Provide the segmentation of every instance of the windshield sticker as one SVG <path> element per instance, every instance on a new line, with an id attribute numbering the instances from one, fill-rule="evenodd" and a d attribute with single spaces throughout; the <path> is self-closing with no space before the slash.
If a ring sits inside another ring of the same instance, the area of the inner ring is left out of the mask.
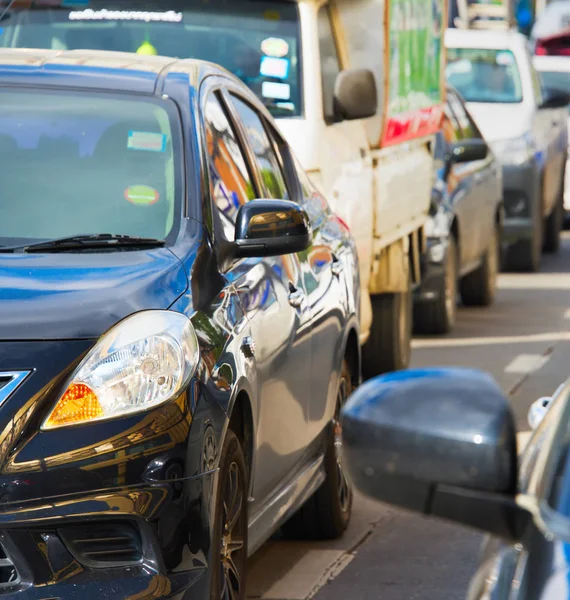
<path id="1" fill-rule="evenodd" d="M 505 66 L 513 64 L 514 60 L 514 59 L 513 55 L 509 52 L 499 52 L 496 57 L 496 63 L 499 65 Z"/>
<path id="2" fill-rule="evenodd" d="M 87 9 L 80 11 L 71 11 L 69 14 L 69 20 L 82 21 L 119 21 L 117 20 L 127 21 L 162 22 L 180 23 L 183 19 L 183 13 L 174 11 L 160 12 L 138 11 L 124 11 L 104 9 L 100 10 Z"/>
<path id="3" fill-rule="evenodd" d="M 157 152 L 166 152 L 167 136 L 163 134 L 137 131 L 130 131 L 128 135 L 128 141 L 127 145 L 128 149 L 137 150 L 143 150 Z"/>
<path id="4" fill-rule="evenodd" d="M 266 55 L 270 57 L 278 58 L 282 58 L 286 56 L 289 52 L 289 45 L 286 40 L 279 38 L 270 37 L 262 41 L 261 46 L 261 51 Z"/>
<path id="5" fill-rule="evenodd" d="M 290 62 L 286 59 L 270 57 L 266 56 L 262 58 L 260 68 L 260 74 L 266 77 L 274 77 L 280 79 L 287 79 L 289 71 Z"/>
<path id="6" fill-rule="evenodd" d="M 291 86 L 288 84 L 272 82 L 267 81 L 262 83 L 262 93 L 263 97 L 270 99 L 281 100 L 289 100 L 291 95 Z"/>
<path id="7" fill-rule="evenodd" d="M 156 204 L 160 197 L 159 192 L 151 187 L 143 185 L 135 185 L 126 189 L 124 195 L 126 200 L 135 205 L 148 206 Z"/>

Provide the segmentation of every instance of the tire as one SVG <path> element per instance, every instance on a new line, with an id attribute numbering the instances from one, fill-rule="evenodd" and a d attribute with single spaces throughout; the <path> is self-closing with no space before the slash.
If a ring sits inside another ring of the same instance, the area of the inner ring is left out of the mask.
<path id="1" fill-rule="evenodd" d="M 545 225 L 544 246 L 544 252 L 553 254 L 558 252 L 560 248 L 560 240 L 564 222 L 564 215 L 563 194 L 562 194 L 546 221 Z"/>
<path id="2" fill-rule="evenodd" d="M 212 542 L 211 581 L 210 596 L 211 600 L 220 600 L 227 597 L 237 600 L 246 599 L 247 530 L 247 501 L 248 481 L 244 454 L 238 439 L 232 431 L 228 429 L 223 445 L 219 469 L 214 520 L 214 530 Z M 227 585 L 231 585 L 233 593 L 224 595 L 227 590 Z M 233 527 L 230 521 L 234 521 Z"/>
<path id="3" fill-rule="evenodd" d="M 455 325 L 457 315 L 458 267 L 458 260 L 457 245 L 454 237 L 450 235 L 444 266 L 444 275 L 439 283 L 437 300 L 419 303 L 414 306 L 414 325 L 418 333 L 429 334 L 448 334 Z"/>
<path id="4" fill-rule="evenodd" d="M 500 266 L 500 235 L 498 227 L 495 226 L 494 231 L 480 266 L 473 272 L 461 279 L 459 288 L 463 304 L 467 306 L 489 306 L 494 302 L 496 291 L 497 278 Z"/>
<path id="5" fill-rule="evenodd" d="M 317 540 L 327 540 L 339 538 L 345 531 L 350 521 L 353 501 L 353 491 L 352 486 L 343 468 L 341 455 L 342 445 L 342 430 L 339 422 L 340 410 L 352 391 L 352 375 L 348 362 L 344 359 L 340 379 L 335 416 L 328 434 L 327 448 L 324 459 L 326 477 L 324 482 L 314 495 L 283 525 L 282 532 L 288 539 Z"/>
<path id="6" fill-rule="evenodd" d="M 362 349 L 362 368 L 363 378 L 366 380 L 383 373 L 404 369 L 408 367 L 410 360 L 413 323 L 413 305 L 411 291 L 409 287 L 407 292 L 401 293 L 377 295 L 371 297 L 373 320 L 369 339 Z"/>
<path id="7" fill-rule="evenodd" d="M 506 256 L 506 270 L 510 271 L 535 273 L 539 271 L 541 262 L 542 252 L 542 233 L 543 231 L 541 219 L 536 218 L 534 225 L 534 233 L 532 239 L 521 240 L 512 245 L 507 249 Z"/>

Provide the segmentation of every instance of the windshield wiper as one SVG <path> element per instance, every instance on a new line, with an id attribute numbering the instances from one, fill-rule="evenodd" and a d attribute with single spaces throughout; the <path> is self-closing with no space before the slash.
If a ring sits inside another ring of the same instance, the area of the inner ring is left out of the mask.
<path id="1" fill-rule="evenodd" d="M 22 252 L 26 253 L 43 252 L 57 252 L 61 251 L 103 248 L 107 249 L 115 247 L 160 247 L 165 245 L 165 240 L 124 235 L 104 234 L 95 234 L 93 235 L 81 235 L 66 237 L 40 242 L 18 246 L 6 247 L 0 247 L 0 253 L 5 253 Z"/>

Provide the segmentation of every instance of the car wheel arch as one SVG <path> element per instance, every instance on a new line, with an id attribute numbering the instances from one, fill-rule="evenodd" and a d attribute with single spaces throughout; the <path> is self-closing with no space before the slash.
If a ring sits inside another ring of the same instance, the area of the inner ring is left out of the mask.
<path id="1" fill-rule="evenodd" d="M 229 418 L 228 427 L 237 437 L 242 447 L 248 472 L 248 478 L 251 480 L 253 462 L 255 431 L 252 406 L 250 394 L 243 388 L 236 393 L 228 414 Z"/>
<path id="2" fill-rule="evenodd" d="M 359 337 L 356 326 L 352 325 L 348 328 L 348 332 L 346 338 L 342 355 L 342 359 L 346 359 L 349 365 L 353 379 L 354 379 L 353 383 L 354 387 L 358 387 L 361 382 L 361 349 L 359 341 Z"/>

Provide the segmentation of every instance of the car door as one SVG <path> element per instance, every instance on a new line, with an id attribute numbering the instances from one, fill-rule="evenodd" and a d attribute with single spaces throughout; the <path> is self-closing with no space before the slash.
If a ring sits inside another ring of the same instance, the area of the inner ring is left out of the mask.
<path id="1" fill-rule="evenodd" d="M 295 477 L 304 466 L 308 443 L 307 415 L 310 398 L 311 364 L 311 322 L 299 257 L 295 254 L 261 259 L 247 259 L 233 269 L 234 283 L 243 302 L 245 311 L 250 322 L 255 351 L 257 386 L 259 401 L 257 419 L 256 448 L 252 487 L 253 501 L 249 511 L 254 519 L 256 511 L 261 511 L 269 499 Z M 277 155 L 255 105 L 242 96 L 240 89 L 229 86 L 223 92 L 224 107 L 238 139 L 238 144 L 243 148 L 256 191 L 256 197 L 290 199 L 291 195 L 284 179 Z"/>
<path id="2" fill-rule="evenodd" d="M 475 241 L 477 258 L 482 256 L 487 250 L 494 231 L 496 220 L 496 211 L 501 192 L 497 184 L 499 175 L 498 164 L 494 159 L 490 152 L 485 159 L 470 163 L 473 180 L 473 199 L 476 203 L 473 207 L 473 215 L 476 219 L 473 223 L 476 237 Z M 478 140 L 483 141 L 483 137 L 460 98 L 452 90 L 448 92 L 453 111 L 456 116 L 462 131 L 462 140 Z"/>
<path id="3" fill-rule="evenodd" d="M 471 264 L 478 259 L 478 251 L 479 237 L 476 226 L 479 201 L 478 196 L 479 191 L 474 176 L 475 172 L 471 163 L 452 164 L 448 180 L 450 184 L 450 201 L 457 219 L 459 228 L 459 247 L 460 269 Z M 446 140 L 448 144 L 459 142 L 465 137 L 456 114 L 451 108 L 455 98 L 449 93 L 444 112 L 446 121 L 449 126 L 446 132 Z"/>

